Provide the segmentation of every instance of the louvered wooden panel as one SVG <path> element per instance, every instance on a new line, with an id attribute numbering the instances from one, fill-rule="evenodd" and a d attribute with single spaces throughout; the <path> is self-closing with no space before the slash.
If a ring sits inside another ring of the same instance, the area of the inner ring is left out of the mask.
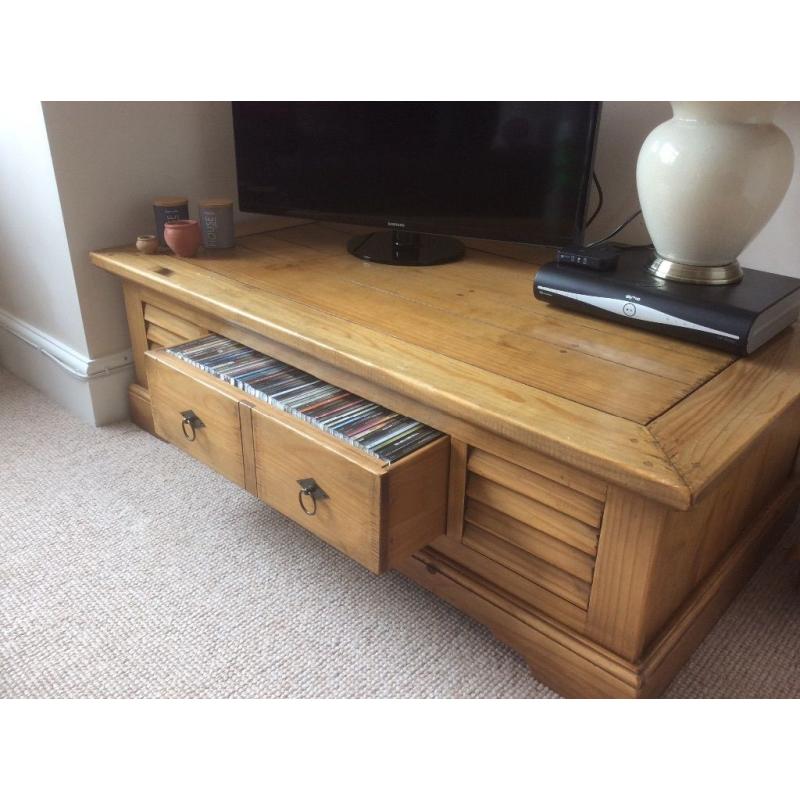
<path id="1" fill-rule="evenodd" d="M 172 346 L 205 336 L 210 332 L 191 322 L 150 304 L 146 302 L 144 309 L 145 328 L 149 349 Z"/>
<path id="2" fill-rule="evenodd" d="M 468 509 L 470 500 L 474 500 L 499 511 L 591 555 L 595 555 L 597 549 L 598 529 L 574 518 L 564 511 L 560 511 L 486 478 L 470 473 L 467 480 L 466 505 Z"/>
<path id="3" fill-rule="evenodd" d="M 146 323 L 145 327 L 150 350 L 156 347 L 170 347 L 186 341 L 179 336 L 165 329 L 151 323 Z"/>
<path id="4" fill-rule="evenodd" d="M 603 502 L 546 477 L 480 450 L 474 450 L 470 455 L 468 467 L 471 473 L 485 478 L 557 510 L 568 509 L 570 516 L 595 528 L 599 527 L 603 510 Z"/>
<path id="5" fill-rule="evenodd" d="M 508 543 L 503 539 L 471 524 L 466 523 L 462 539 L 465 545 L 481 553 L 496 562 L 525 577 L 544 588 L 584 609 L 588 607 L 590 583 L 579 579 L 537 557 L 530 555 L 527 551 Z"/>
<path id="6" fill-rule="evenodd" d="M 520 601 L 524 605 L 544 612 L 555 619 L 572 627 L 579 628 L 585 623 L 587 609 L 567 600 L 523 576 L 517 571 L 509 569 L 475 549 L 460 543 L 448 536 L 444 536 L 437 539 L 431 544 L 431 548 L 472 573 L 493 584 L 495 588 L 510 599 Z"/>
<path id="7" fill-rule="evenodd" d="M 471 501 L 465 510 L 465 521 L 470 523 L 543 560 L 586 582 L 591 582 L 594 568 L 595 558 L 513 518 L 478 502 Z"/>
<path id="8" fill-rule="evenodd" d="M 531 605 L 564 618 L 565 601 L 579 614 L 584 614 L 588 606 L 605 503 L 606 486 L 592 477 L 546 458 L 528 459 L 524 467 L 476 448 L 468 447 L 463 458 L 453 463 L 456 470 L 461 465 L 462 482 L 451 479 L 451 487 L 463 485 L 463 515 L 452 513 L 452 519 L 464 521 L 448 535 L 447 555 L 468 565 L 480 559 L 484 565 L 495 564 L 494 573 L 505 589 Z M 451 493 L 453 509 L 461 507 Z"/>

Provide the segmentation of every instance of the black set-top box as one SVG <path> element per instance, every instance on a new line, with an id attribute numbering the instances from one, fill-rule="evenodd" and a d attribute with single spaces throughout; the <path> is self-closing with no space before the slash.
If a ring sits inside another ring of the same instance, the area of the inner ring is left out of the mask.
<path id="1" fill-rule="evenodd" d="M 737 284 L 717 286 L 680 283 L 659 278 L 647 271 L 655 256 L 651 248 L 621 248 L 616 265 L 610 271 L 600 272 L 577 265 L 551 262 L 540 268 L 534 280 L 534 294 L 537 299 L 570 309 L 742 355 L 751 353 L 797 319 L 800 308 L 800 280 L 772 273 L 744 268 L 744 278 Z"/>

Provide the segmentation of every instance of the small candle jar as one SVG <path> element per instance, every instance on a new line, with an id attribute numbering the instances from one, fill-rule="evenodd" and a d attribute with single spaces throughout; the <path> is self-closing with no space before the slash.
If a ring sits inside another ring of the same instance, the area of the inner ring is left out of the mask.
<path id="1" fill-rule="evenodd" d="M 222 249 L 233 248 L 234 242 L 233 201 L 227 198 L 215 198 L 199 202 L 199 219 L 201 228 L 203 245 L 208 249 Z"/>
<path id="2" fill-rule="evenodd" d="M 161 246 L 166 246 L 164 234 L 164 227 L 167 222 L 173 222 L 179 220 L 186 220 L 189 218 L 188 205 L 188 198 L 177 196 L 175 197 L 163 197 L 155 198 L 153 202 L 154 212 L 156 227 L 156 235 Z"/>
<path id="3" fill-rule="evenodd" d="M 159 244 L 157 237 L 153 235 L 144 235 L 137 238 L 136 245 L 137 250 L 142 254 L 153 254 L 157 251 Z"/>

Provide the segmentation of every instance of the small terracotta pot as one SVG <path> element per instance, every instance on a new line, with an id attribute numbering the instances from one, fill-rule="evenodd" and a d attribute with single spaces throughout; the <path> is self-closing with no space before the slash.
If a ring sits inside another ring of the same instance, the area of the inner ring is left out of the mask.
<path id="1" fill-rule="evenodd" d="M 196 254 L 201 242 L 201 233 L 198 221 L 194 220 L 176 220 L 164 224 L 164 236 L 166 243 L 175 255 L 182 257 L 192 257 Z"/>
<path id="2" fill-rule="evenodd" d="M 159 244 L 156 236 L 152 235 L 145 235 L 137 237 L 136 246 L 137 250 L 142 254 L 152 254 L 156 252 Z"/>

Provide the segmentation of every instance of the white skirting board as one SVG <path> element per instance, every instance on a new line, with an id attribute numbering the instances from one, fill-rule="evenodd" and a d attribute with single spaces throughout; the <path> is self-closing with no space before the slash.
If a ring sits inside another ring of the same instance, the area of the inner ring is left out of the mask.
<path id="1" fill-rule="evenodd" d="M 127 388 L 133 379 L 132 355 L 130 350 L 95 359 L 89 358 L 0 308 L 0 365 L 35 387 L 75 415 L 96 426 L 112 423 L 129 417 Z"/>

